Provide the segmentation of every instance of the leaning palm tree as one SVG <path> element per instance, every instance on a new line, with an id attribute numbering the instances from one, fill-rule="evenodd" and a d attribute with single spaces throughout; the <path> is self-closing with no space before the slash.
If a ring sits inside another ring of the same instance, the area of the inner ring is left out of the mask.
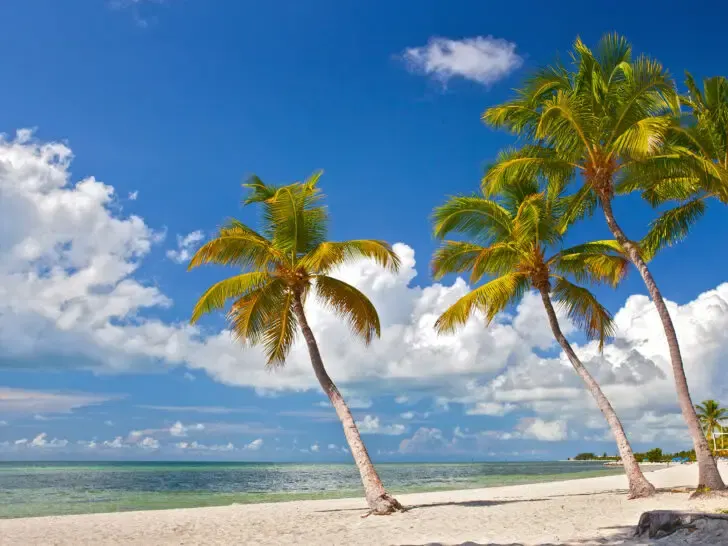
<path id="1" fill-rule="evenodd" d="M 321 173 L 317 173 L 306 181 L 281 187 L 267 186 L 254 177 L 248 185 L 252 192 L 246 203 L 261 203 L 263 210 L 263 230 L 259 233 L 238 221 L 232 221 L 218 231 L 217 236 L 201 247 L 192 258 L 189 269 L 209 263 L 243 268 L 243 272 L 214 284 L 200 298 L 193 310 L 191 322 L 196 322 L 203 314 L 223 308 L 232 299 L 232 305 L 227 315 L 232 333 L 242 342 L 263 346 L 269 367 L 283 365 L 300 329 L 306 343 L 315 375 L 341 421 L 346 439 L 362 480 L 371 514 L 387 514 L 404 508 L 386 491 L 372 463 L 351 412 L 340 392 L 325 369 L 317 342 L 307 320 L 304 304 L 312 289 L 319 301 L 347 321 L 352 331 L 367 343 L 380 335 L 380 322 L 375 308 L 368 298 L 356 288 L 330 275 L 339 265 L 362 258 L 368 258 L 394 271 L 399 268 L 399 260 L 389 244 L 375 240 L 327 241 L 327 211 L 321 203 L 322 195 L 316 185 Z"/>
<path id="2" fill-rule="evenodd" d="M 716 438 L 716 433 L 722 432 L 722 421 L 728 420 L 728 408 L 722 408 L 718 402 L 712 399 L 706 400 L 696 406 L 697 413 L 703 428 L 706 438 L 712 438 L 714 451 L 718 449 Z"/>
<path id="3" fill-rule="evenodd" d="M 724 484 L 701 429 L 690 395 L 677 335 L 665 301 L 647 264 L 649 257 L 634 240 L 630 239 L 616 220 L 612 205 L 617 184 L 624 172 L 636 164 L 660 153 L 667 134 L 679 111 L 679 98 L 669 74 L 657 61 L 643 56 L 633 60 L 630 43 L 616 35 L 607 35 L 601 40 L 596 55 L 577 38 L 572 54 L 573 70 L 560 64 L 540 70 L 527 83 L 514 99 L 484 111 L 483 120 L 492 127 L 505 127 L 528 141 L 522 148 L 503 152 L 482 178 L 485 195 L 492 195 L 515 181 L 539 174 L 549 177 L 549 193 L 558 194 L 576 180 L 579 184 L 563 216 L 563 221 L 568 224 L 601 208 L 609 229 L 641 276 L 655 306 L 666 337 L 679 404 L 693 441 L 699 466 L 699 489 L 725 489 Z"/>
<path id="4" fill-rule="evenodd" d="M 612 317 L 589 290 L 570 281 L 616 284 L 622 279 L 628 264 L 618 243 L 609 240 L 592 242 L 553 252 L 553 247 L 561 242 L 563 231 L 560 225 L 563 201 L 557 198 L 550 198 L 540 191 L 536 182 L 523 182 L 503 188 L 500 198 L 492 200 L 477 196 L 452 198 L 434 212 L 435 234 L 440 239 L 454 232 L 473 241 L 444 241 L 433 257 L 434 277 L 439 278 L 450 273 L 470 272 L 471 283 L 476 284 L 486 275 L 494 277 L 454 303 L 436 322 L 438 332 L 450 332 L 462 325 L 477 312 L 483 313 L 488 322 L 532 287 L 540 293 L 554 335 L 576 372 L 584 382 L 607 421 L 616 441 L 628 479 L 631 498 L 650 496 L 656 491 L 640 470 L 619 418 L 597 382 L 582 363 L 561 330 L 552 298 L 589 337 L 598 340 L 600 348 L 613 331 Z"/>

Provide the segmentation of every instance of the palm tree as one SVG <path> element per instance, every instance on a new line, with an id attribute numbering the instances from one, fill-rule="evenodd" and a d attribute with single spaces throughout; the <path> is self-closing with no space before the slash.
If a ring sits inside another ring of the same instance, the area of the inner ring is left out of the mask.
<path id="1" fill-rule="evenodd" d="M 581 377 L 606 419 L 615 438 L 628 478 L 631 498 L 650 496 L 656 491 L 641 472 L 618 416 L 598 384 L 580 360 L 561 330 L 551 295 L 573 321 L 583 329 L 589 338 L 598 339 L 601 349 L 604 341 L 613 331 L 612 317 L 588 289 L 569 281 L 616 284 L 622 279 L 628 265 L 619 244 L 614 241 L 597 241 L 562 250 L 549 255 L 551 248 L 561 241 L 563 232 L 559 218 L 564 200 L 551 198 L 540 192 L 536 182 L 523 182 L 504 187 L 499 199 L 491 200 L 477 196 L 452 198 L 434 212 L 435 236 L 443 238 L 453 231 L 474 241 L 444 241 L 433 257 L 433 271 L 436 278 L 452 273 L 470 272 L 471 283 L 476 284 L 486 275 L 494 277 L 457 301 L 435 322 L 438 332 L 450 332 L 462 325 L 477 312 L 483 313 L 488 323 L 511 303 L 518 301 L 527 290 L 534 288 L 540 293 L 553 334 L 577 373 Z"/>
<path id="2" fill-rule="evenodd" d="M 356 288 L 329 275 L 337 267 L 352 260 L 368 258 L 394 271 L 399 268 L 399 259 L 388 243 L 374 240 L 327 241 L 327 211 L 321 204 L 322 195 L 317 187 L 320 171 L 306 181 L 277 188 L 265 185 L 255 176 L 247 186 L 253 191 L 245 204 L 260 203 L 263 209 L 263 228 L 261 234 L 235 219 L 220 229 L 218 235 L 199 249 L 190 262 L 189 269 L 208 263 L 239 267 L 243 272 L 214 284 L 200 298 L 193 310 L 191 322 L 195 322 L 205 313 L 224 308 L 227 301 L 232 300 L 232 306 L 227 315 L 233 335 L 244 343 L 263 346 L 270 367 L 283 365 L 300 328 L 306 343 L 315 375 L 341 421 L 350 450 L 361 476 L 369 509 L 375 514 L 387 514 L 404 508 L 385 489 L 372 463 L 353 417 L 344 399 L 325 369 L 315 337 L 308 323 L 304 308 L 307 296 L 313 290 L 320 301 L 346 321 L 354 333 L 368 343 L 380 335 L 380 322 L 375 308 L 366 296 Z"/>
<path id="3" fill-rule="evenodd" d="M 615 218 L 612 206 L 616 186 L 624 172 L 640 162 L 658 154 L 679 110 L 679 98 L 669 74 L 657 61 L 643 56 L 633 60 L 631 47 L 625 38 L 608 34 L 601 40 L 596 55 L 577 38 L 572 55 L 573 71 L 560 64 L 542 69 L 532 77 L 514 99 L 484 111 L 483 120 L 492 127 L 505 127 L 529 141 L 521 149 L 502 152 L 483 177 L 483 189 L 486 195 L 492 195 L 514 181 L 539 174 L 548 176 L 550 193 L 557 194 L 577 179 L 580 183 L 563 216 L 564 223 L 568 224 L 593 212 L 600 206 L 611 232 L 641 276 L 658 313 L 667 341 L 679 404 L 693 441 L 699 466 L 699 489 L 725 489 L 724 484 L 701 429 L 690 395 L 677 336 L 670 314 L 647 263 L 650 256 L 641 252 L 640 245 L 628 237 Z"/>
<path id="4" fill-rule="evenodd" d="M 716 198 L 724 204 L 728 203 L 728 79 L 721 77 L 705 78 L 702 92 L 691 75 L 687 72 L 685 84 L 689 92 L 681 100 L 691 111 L 669 129 L 665 144 L 659 154 L 631 165 L 616 188 L 617 193 L 640 192 L 644 198 L 654 206 L 669 202 L 678 202 L 677 206 L 666 211 L 653 221 L 649 234 L 642 240 L 641 247 L 649 255 L 666 245 L 671 245 L 685 238 L 693 224 L 706 213 L 709 198 Z"/>
<path id="5" fill-rule="evenodd" d="M 697 413 L 706 436 L 708 438 L 712 437 L 714 451 L 717 451 L 717 444 L 715 436 L 715 432 L 721 432 L 722 426 L 721 421 L 728 419 L 728 409 L 720 407 L 720 405 L 716 400 L 706 400 L 696 406 Z"/>

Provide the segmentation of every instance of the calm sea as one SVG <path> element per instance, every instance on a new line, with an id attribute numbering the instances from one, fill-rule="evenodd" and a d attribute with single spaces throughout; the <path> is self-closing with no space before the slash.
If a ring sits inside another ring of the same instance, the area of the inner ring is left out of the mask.
<path id="1" fill-rule="evenodd" d="M 249 463 L 163 463 L 141 462 L 67 463 L 0 463 L 0 518 L 224 505 L 228 504 L 358 496 L 362 493 L 358 473 L 353 465 L 318 465 Z M 579 478 L 620 473 L 621 469 L 608 469 L 597 463 L 550 462 L 490 463 L 458 464 L 378 464 L 377 468 L 387 488 L 395 493 L 486 487 Z"/>

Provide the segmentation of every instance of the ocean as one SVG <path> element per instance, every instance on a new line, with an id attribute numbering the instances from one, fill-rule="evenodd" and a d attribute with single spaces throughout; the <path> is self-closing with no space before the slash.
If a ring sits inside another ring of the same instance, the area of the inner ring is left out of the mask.
<path id="1" fill-rule="evenodd" d="M 358 473 L 353 464 L 300 464 L 181 462 L 34 462 L 30 463 L 0 462 L 0 518 L 177 508 L 308 499 L 355 497 L 363 495 Z M 481 463 L 406 463 L 376 465 L 385 486 L 393 493 L 399 493 L 487 487 L 581 478 L 620 473 L 622 468 L 605 468 L 601 463 L 583 462 L 487 462 Z"/>

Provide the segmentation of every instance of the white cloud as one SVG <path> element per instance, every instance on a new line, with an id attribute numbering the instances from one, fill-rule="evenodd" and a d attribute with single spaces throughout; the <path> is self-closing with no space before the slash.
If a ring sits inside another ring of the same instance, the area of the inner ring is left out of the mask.
<path id="1" fill-rule="evenodd" d="M 176 421 L 169 429 L 170 436 L 178 437 L 182 437 L 187 436 L 189 431 L 200 431 L 205 429 L 204 425 L 200 423 L 193 425 L 184 426 L 180 421 Z"/>
<path id="2" fill-rule="evenodd" d="M 544 441 L 561 441 L 567 439 L 567 425 L 565 421 L 561 420 L 547 421 L 537 418 L 523 418 L 518 424 L 517 429 L 525 439 L 534 439 Z"/>
<path id="3" fill-rule="evenodd" d="M 189 325 L 152 318 L 153 312 L 172 303 L 162 292 L 135 279 L 133 275 L 159 236 L 137 216 L 121 217 L 114 203 L 114 188 L 91 177 L 72 184 L 70 176 L 71 151 L 65 144 L 34 142 L 29 131 L 20 131 L 14 140 L 0 139 L 0 214 L 4 219 L 0 247 L 0 364 L 72 366 L 110 373 L 166 366 L 187 366 L 191 373 L 202 370 L 219 383 L 256 388 L 260 392 L 319 389 L 303 342 L 296 342 L 285 367 L 272 373 L 267 370 L 261 349 L 236 346 L 228 331 L 209 334 Z M 403 261 L 399 273 L 391 273 L 369 262 L 351 264 L 333 273 L 364 291 L 379 310 L 383 335 L 366 348 L 339 319 L 310 298 L 306 308 L 328 370 L 349 397 L 367 405 L 373 395 L 394 397 L 402 404 L 429 397 L 452 404 L 461 403 L 469 414 L 532 416 L 545 422 L 566 421 L 570 434 L 595 434 L 585 423 L 601 418 L 588 393 L 563 355 L 545 356 L 543 350 L 555 349 L 536 297 L 528 294 L 517 308 L 499 317 L 487 329 L 477 316 L 456 334 L 438 336 L 432 327 L 437 316 L 470 288 L 464 280 L 422 287 L 411 284 L 417 274 L 414 250 L 400 242 L 394 246 Z M 595 343 L 575 344 L 575 348 L 605 390 L 629 431 L 636 431 L 646 412 L 668 415 L 678 413 L 670 363 L 658 318 L 648 297 L 631 295 L 615 315 L 617 334 L 601 355 Z M 728 378 L 721 368 L 728 349 L 728 282 L 681 305 L 668 302 L 680 339 L 694 400 L 728 397 Z M 0 413 L 51 414 L 110 400 L 115 397 L 82 393 L 50 393 L 0 387 Z M 565 320 L 564 331 L 574 331 Z M 198 410 L 223 413 L 229 410 Z"/>
<path id="4" fill-rule="evenodd" d="M 370 415 L 366 415 L 363 420 L 355 422 L 361 434 L 401 435 L 404 434 L 407 430 L 405 426 L 401 424 L 382 425 L 378 417 L 375 417 Z"/>
<path id="5" fill-rule="evenodd" d="M 487 86 L 505 77 L 523 64 L 523 60 L 516 52 L 516 44 L 490 36 L 476 36 L 478 37 L 455 40 L 439 37 L 431 38 L 425 46 L 409 48 L 403 52 L 402 57 L 410 70 L 432 76 L 444 84 L 453 77 L 461 77 Z"/>
<path id="6" fill-rule="evenodd" d="M 259 438 L 254 440 L 245 446 L 244 449 L 252 451 L 256 451 L 260 449 L 263 445 L 264 442 L 262 438 Z"/>
<path id="7" fill-rule="evenodd" d="M 437 428 L 420 427 L 412 437 L 401 441 L 399 447 L 399 452 L 405 454 L 435 452 L 439 452 L 445 450 L 450 447 L 450 443 L 443 435 L 441 430 Z"/>
<path id="8" fill-rule="evenodd" d="M 179 264 L 186 263 L 190 260 L 194 252 L 198 247 L 200 242 L 204 239 L 204 235 L 202 231 L 196 230 L 184 236 L 177 235 L 177 249 L 173 250 L 171 249 L 166 252 L 166 256 L 173 261 Z"/>
<path id="9" fill-rule="evenodd" d="M 175 444 L 174 447 L 184 450 L 199 451 L 214 451 L 225 452 L 234 451 L 235 447 L 233 443 L 207 445 L 194 441 L 192 442 L 180 442 Z"/>
<path id="10" fill-rule="evenodd" d="M 407 412 L 401 413 L 400 416 L 403 419 L 410 420 L 414 418 L 415 417 L 415 413 L 411 411 L 409 411 Z"/>
<path id="11" fill-rule="evenodd" d="M 125 445 L 121 436 L 117 436 L 114 440 L 109 441 L 105 441 L 103 442 L 103 446 L 108 448 L 115 449 L 119 449 L 125 447 Z"/>
<path id="12" fill-rule="evenodd" d="M 14 442 L 15 445 L 23 445 L 27 444 L 28 441 L 27 438 L 23 438 L 15 441 Z"/>
<path id="13" fill-rule="evenodd" d="M 335 444 L 328 444 L 328 446 L 327 446 L 329 450 L 338 450 L 338 446 Z"/>
<path id="14" fill-rule="evenodd" d="M 25 439 L 20 440 L 15 442 L 16 445 L 24 444 L 31 448 L 60 448 L 68 446 L 68 440 L 54 438 L 51 440 L 47 440 L 47 433 L 44 432 L 37 435 L 33 440 L 29 442 Z"/>
<path id="15" fill-rule="evenodd" d="M 104 424 L 108 426 L 113 426 L 114 422 L 110 420 L 106 420 L 105 422 L 104 420 Z"/>
<path id="16" fill-rule="evenodd" d="M 2 387 L 0 387 L 0 413 L 27 414 L 34 414 L 42 419 L 42 413 L 68 413 L 75 409 L 81 408 L 86 406 L 95 405 L 120 398 L 119 396 L 109 395 L 99 395 L 83 393 L 59 393 Z"/>
<path id="17" fill-rule="evenodd" d="M 138 442 L 138 446 L 146 449 L 157 450 L 160 446 L 159 441 L 151 437 L 145 437 Z"/>
<path id="18" fill-rule="evenodd" d="M 139 192 L 138 191 L 129 192 L 129 193 L 127 198 L 132 201 L 133 201 L 137 200 Z"/>
<path id="19" fill-rule="evenodd" d="M 314 443 L 314 444 L 310 446 L 310 451 L 315 453 L 319 452 L 320 448 L 320 446 L 316 443 Z"/>

